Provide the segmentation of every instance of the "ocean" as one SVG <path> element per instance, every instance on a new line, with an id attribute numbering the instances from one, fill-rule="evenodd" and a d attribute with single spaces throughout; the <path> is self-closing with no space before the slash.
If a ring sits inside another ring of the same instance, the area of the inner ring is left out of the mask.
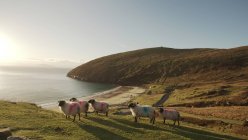
<path id="1" fill-rule="evenodd" d="M 54 68 L 30 67 L 8 66 L 0 66 L 0 100 L 17 101 L 27 102 L 34 103 L 42 107 L 46 107 L 53 106 L 57 104 L 58 100 L 68 100 L 72 97 L 84 97 L 93 95 L 117 87 L 114 85 L 108 84 L 92 83 L 80 81 L 66 77 L 67 72 L 71 69 L 65 68 Z"/>

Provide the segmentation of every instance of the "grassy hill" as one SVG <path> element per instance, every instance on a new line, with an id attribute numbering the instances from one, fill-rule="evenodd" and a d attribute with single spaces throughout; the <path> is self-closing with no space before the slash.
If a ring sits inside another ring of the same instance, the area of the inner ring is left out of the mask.
<path id="1" fill-rule="evenodd" d="M 12 102 L 0 101 L 0 128 L 4 128 L 8 127 L 11 129 L 14 136 L 24 136 L 31 139 L 42 140 L 44 139 L 49 140 L 69 140 L 92 139 L 114 139 L 118 140 L 121 139 L 125 140 L 132 139 L 154 139 L 152 140 L 161 139 L 186 139 L 201 140 L 238 139 L 244 139 L 248 137 L 232 135 L 234 136 L 228 136 L 220 132 L 215 131 L 211 131 L 210 129 L 187 123 L 188 122 L 183 122 L 181 127 L 172 127 L 167 125 L 163 125 L 161 120 L 157 120 L 156 124 L 154 125 L 149 124 L 147 119 L 141 119 L 139 124 L 133 122 L 133 118 L 129 115 L 127 116 L 113 115 L 113 109 L 108 118 L 102 115 L 89 114 L 87 118 L 82 118 L 82 121 L 78 121 L 72 122 L 72 119 L 67 119 L 60 113 L 47 110 L 40 108 L 33 104 L 25 103 L 18 103 Z"/>
<path id="2" fill-rule="evenodd" d="M 186 107 L 230 106 L 248 106 L 248 46 L 244 46 L 242 47 L 227 49 L 176 49 L 159 47 L 126 52 L 107 56 L 93 60 L 74 69 L 69 72 L 67 76 L 77 79 L 87 81 L 96 82 L 113 83 L 123 85 L 147 85 L 150 91 L 136 100 L 146 104 Z"/>
<path id="3" fill-rule="evenodd" d="M 29 103 L 16 103 L 0 101 L 0 128 L 10 127 L 14 135 L 23 136 L 33 139 L 71 139 L 75 140 L 84 139 L 122 139 L 126 140 L 131 139 L 191 139 L 195 140 L 244 139 L 248 138 L 248 127 L 243 126 L 244 120 L 248 118 L 248 46 L 229 49 L 186 49 L 156 48 L 145 49 L 106 56 L 89 62 L 69 71 L 68 76 L 76 79 L 93 82 L 113 83 L 123 85 L 141 85 L 147 87 L 147 91 L 132 100 L 141 104 L 155 105 L 162 105 L 175 108 L 179 110 L 183 119 L 180 127 L 173 127 L 162 124 L 162 120 L 158 119 L 155 125 L 149 124 L 147 119 L 142 118 L 138 124 L 134 123 L 131 115 L 113 115 L 117 112 L 122 112 L 127 111 L 127 105 L 121 105 L 111 109 L 110 116 L 106 117 L 102 115 L 89 114 L 87 118 L 82 118 L 82 121 L 71 122 L 73 120 L 66 120 L 64 116 L 60 113 L 46 110 Z"/>
<path id="4" fill-rule="evenodd" d="M 228 81 L 233 80 L 248 79 L 248 46 L 241 47 L 230 49 L 175 49 L 162 47 L 145 49 L 127 52 L 111 55 L 96 59 L 75 68 L 68 73 L 68 76 L 76 79 L 93 82 L 98 82 L 111 83 L 123 85 L 139 85 L 155 83 L 169 84 L 182 82 L 197 81 L 199 82 L 204 81 Z"/>

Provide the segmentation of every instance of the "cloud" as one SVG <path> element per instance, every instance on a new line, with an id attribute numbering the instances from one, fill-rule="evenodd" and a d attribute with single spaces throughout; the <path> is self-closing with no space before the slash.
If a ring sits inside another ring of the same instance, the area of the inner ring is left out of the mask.
<path id="1" fill-rule="evenodd" d="M 77 60 L 79 61 L 75 60 L 66 59 L 54 58 L 47 58 L 43 59 L 37 58 L 20 58 L 22 59 L 18 59 L 11 61 L 13 62 L 8 63 L 8 65 L 26 66 L 30 66 L 47 67 L 54 67 L 69 68 L 73 68 L 77 66 L 82 64 L 85 61 L 81 60 Z"/>

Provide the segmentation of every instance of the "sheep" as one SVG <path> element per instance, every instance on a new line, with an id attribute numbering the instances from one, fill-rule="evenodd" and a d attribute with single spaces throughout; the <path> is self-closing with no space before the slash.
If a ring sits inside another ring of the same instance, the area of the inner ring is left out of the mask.
<path id="1" fill-rule="evenodd" d="M 89 103 L 86 101 L 81 101 L 83 100 L 80 101 L 75 98 L 71 98 L 70 100 L 71 102 L 75 102 L 79 103 L 80 107 L 80 112 L 81 112 L 85 113 L 85 117 L 87 117 L 87 113 L 89 108 Z"/>
<path id="2" fill-rule="evenodd" d="M 89 100 L 88 103 L 90 103 L 94 109 L 94 110 L 98 115 L 99 111 L 101 113 L 106 113 L 106 116 L 108 116 L 109 106 L 109 104 L 104 102 L 98 102 L 93 99 Z"/>
<path id="3" fill-rule="evenodd" d="M 138 118 L 141 117 L 149 117 L 150 119 L 150 123 L 153 123 L 154 125 L 155 121 L 155 117 L 159 116 L 158 115 L 153 107 L 146 105 L 140 105 L 135 103 L 131 103 L 128 105 L 128 109 L 129 108 L 131 112 L 134 117 L 135 120 L 133 121 L 137 122 Z"/>
<path id="4" fill-rule="evenodd" d="M 67 120 L 67 117 L 68 119 L 70 115 L 74 116 L 73 123 L 75 120 L 75 118 L 78 113 L 79 119 L 80 122 L 80 107 L 79 103 L 75 102 L 67 102 L 63 100 L 62 101 L 58 101 L 59 105 L 58 105 L 63 113 L 65 114 Z"/>
<path id="5" fill-rule="evenodd" d="M 178 124 L 179 127 L 180 123 L 179 124 L 180 117 L 180 113 L 177 111 L 173 109 L 169 109 L 159 108 L 160 115 L 163 117 L 164 122 L 163 122 L 165 125 L 165 120 L 168 119 L 169 120 L 173 120 L 174 122 L 174 127 L 177 120 Z"/>

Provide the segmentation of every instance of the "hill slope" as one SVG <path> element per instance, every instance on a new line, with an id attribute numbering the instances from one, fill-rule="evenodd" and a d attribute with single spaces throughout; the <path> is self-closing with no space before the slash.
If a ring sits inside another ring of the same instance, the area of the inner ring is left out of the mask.
<path id="1" fill-rule="evenodd" d="M 153 83 L 175 83 L 187 81 L 194 81 L 196 80 L 201 81 L 232 80 L 248 79 L 248 46 L 241 47 L 230 49 L 177 49 L 158 47 L 160 48 L 151 48 L 127 52 L 111 55 L 96 59 L 77 67 L 70 71 L 67 76 L 84 81 L 96 82 L 113 83 L 123 85 L 137 85 Z"/>
<path id="2" fill-rule="evenodd" d="M 38 107 L 34 105 L 26 103 L 16 103 L 10 102 L 0 101 L 0 118 L 1 122 L 0 125 L 0 129 L 3 128 L 10 127 L 14 136 L 23 136 L 31 139 L 40 140 L 62 140 L 97 139 L 101 140 L 110 139 L 126 140 L 133 139 L 154 139 L 152 140 L 161 139 L 191 139 L 196 140 L 200 139 L 205 140 L 233 139 L 241 139 L 248 138 L 240 136 L 236 137 L 219 134 L 215 132 L 205 131 L 208 129 L 200 127 L 194 126 L 192 127 L 184 125 L 188 123 L 184 123 L 179 127 L 174 128 L 167 125 L 162 124 L 162 120 L 157 120 L 155 125 L 148 124 L 149 120 L 147 119 L 140 119 L 138 124 L 134 122 L 132 117 L 128 115 L 128 116 L 113 115 L 111 111 L 110 117 L 102 116 L 104 115 L 89 114 L 87 118 L 80 118 L 83 120 L 78 122 L 78 118 L 75 122 L 72 122 L 72 119 L 65 119 L 64 115 L 60 113 L 55 112 L 46 110 Z"/>

